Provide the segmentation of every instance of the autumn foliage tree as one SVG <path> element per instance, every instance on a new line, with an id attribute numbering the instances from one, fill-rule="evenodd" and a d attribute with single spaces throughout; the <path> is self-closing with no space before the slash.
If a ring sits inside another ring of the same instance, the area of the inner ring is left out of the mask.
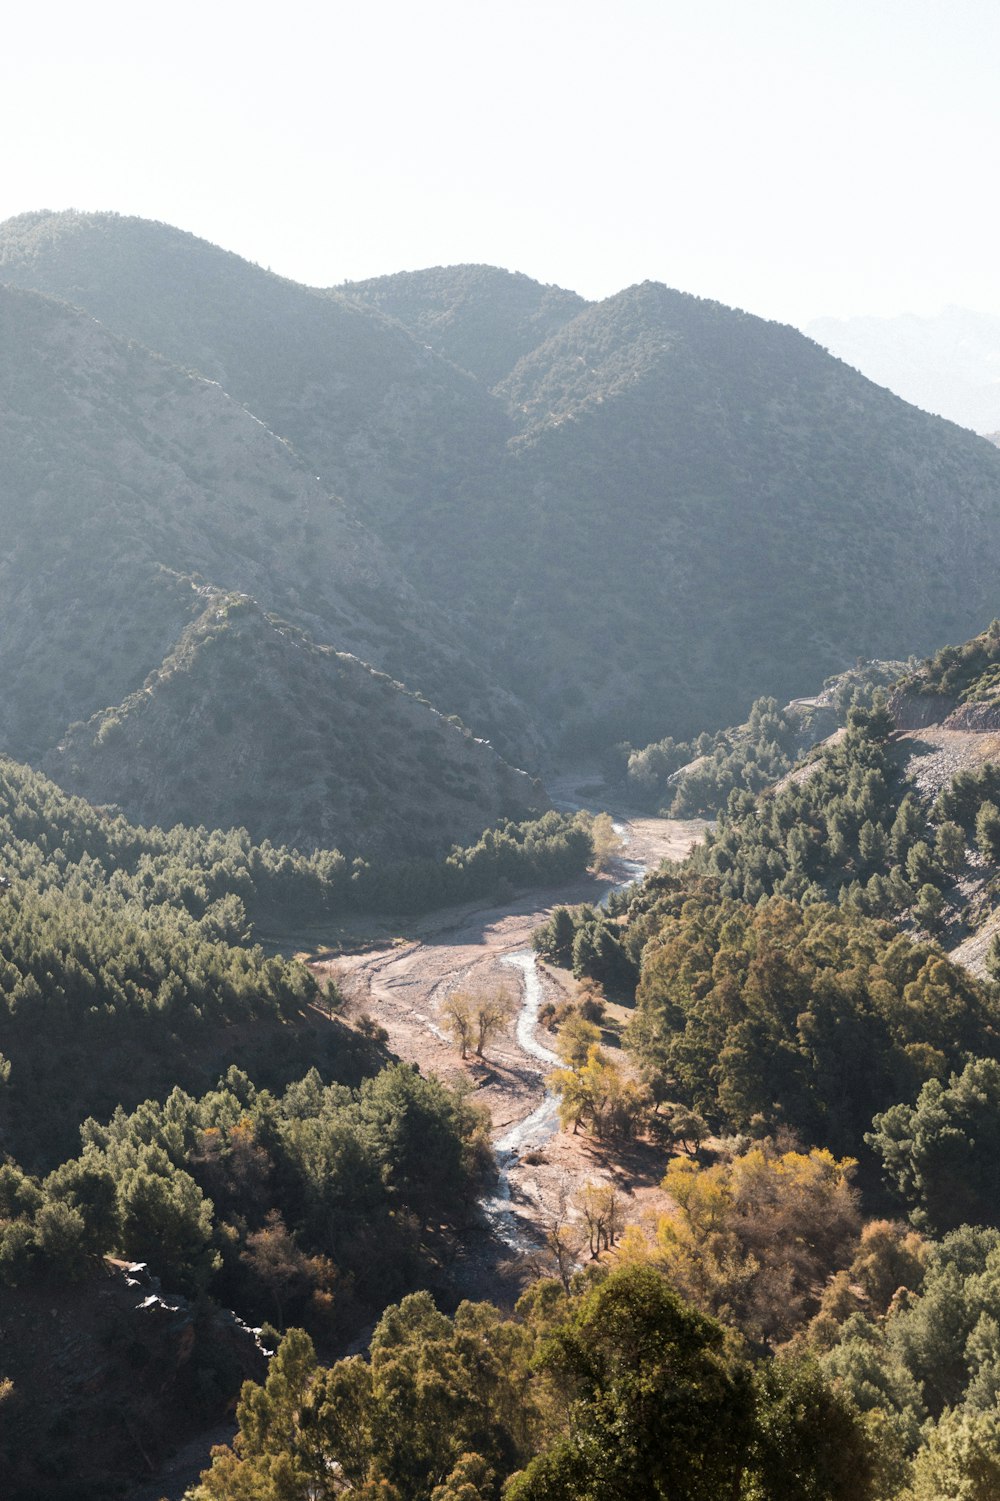
<path id="1" fill-rule="evenodd" d="M 441 1004 L 440 1012 L 445 1027 L 459 1048 L 464 1060 L 473 1047 L 477 1057 L 481 1058 L 488 1043 L 505 1030 L 516 1011 L 516 1002 L 509 992 L 499 987 L 480 994 L 454 990 L 446 996 Z"/>
<path id="2" fill-rule="evenodd" d="M 553 1071 L 547 1078 L 548 1087 L 559 1096 L 560 1121 L 564 1129 L 571 1124 L 575 1135 L 582 1124 L 599 1137 L 631 1138 L 648 1106 L 648 1093 L 598 1043 L 589 1043 L 582 1059 L 576 1051 L 567 1066 Z"/>
<path id="3" fill-rule="evenodd" d="M 762 1145 L 727 1163 L 701 1168 L 689 1159 L 675 1159 L 662 1183 L 677 1209 L 660 1217 L 653 1246 L 637 1231 L 629 1231 L 624 1243 L 626 1256 L 658 1265 L 676 1287 L 700 1307 L 764 1340 L 785 1340 L 816 1305 L 818 1290 L 829 1273 L 848 1261 L 859 1224 L 857 1195 L 851 1184 L 854 1162 L 837 1160 L 826 1150 L 780 1153 Z"/>

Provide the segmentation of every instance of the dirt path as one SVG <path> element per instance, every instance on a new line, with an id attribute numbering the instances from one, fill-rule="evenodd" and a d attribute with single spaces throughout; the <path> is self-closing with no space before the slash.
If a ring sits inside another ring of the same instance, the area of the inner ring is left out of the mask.
<path id="1" fill-rule="evenodd" d="M 531 933 L 558 905 L 601 901 L 615 884 L 635 877 L 635 867 L 654 868 L 665 858 L 681 859 L 704 832 L 704 820 L 675 821 L 652 818 L 624 818 L 619 821 L 627 842 L 620 860 L 607 876 L 586 876 L 569 885 L 528 895 L 503 908 L 460 909 L 429 918 L 415 937 L 313 966 L 333 974 L 348 999 L 344 1015 L 354 1021 L 366 1013 L 388 1032 L 389 1046 L 398 1056 L 448 1081 L 464 1075 L 475 1087 L 477 1100 L 490 1112 L 495 1143 L 516 1146 L 517 1155 L 509 1167 L 509 1201 L 492 1205 L 494 1222 L 514 1258 L 527 1253 L 559 1210 L 560 1202 L 589 1180 L 614 1179 L 630 1198 L 630 1219 L 657 1199 L 663 1156 L 638 1147 L 614 1163 L 590 1138 L 558 1132 L 552 1105 L 531 1120 L 547 1098 L 543 1078 L 552 1064 L 526 1050 L 514 1027 L 487 1048 L 486 1062 L 463 1061 L 442 1031 L 439 1010 L 443 997 L 453 990 L 478 991 L 502 986 L 522 1004 L 533 973 L 537 975 L 541 1001 L 565 999 L 574 992 L 572 976 L 529 959 Z M 500 1290 L 480 1267 L 476 1296 L 499 1296 Z M 535 1036 L 528 1017 L 521 1017 L 522 1038 Z M 536 1042 L 551 1046 L 551 1037 L 542 1029 Z"/>

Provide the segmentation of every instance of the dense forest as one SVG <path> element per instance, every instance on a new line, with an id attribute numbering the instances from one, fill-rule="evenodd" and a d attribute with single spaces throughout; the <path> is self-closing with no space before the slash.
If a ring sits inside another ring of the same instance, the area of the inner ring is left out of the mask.
<path id="1" fill-rule="evenodd" d="M 985 757 L 990 723 L 947 719 L 951 759 L 936 780 L 916 779 L 934 720 L 926 711 L 909 733 L 914 703 L 935 701 L 935 714 L 993 702 L 997 628 L 961 647 L 944 649 L 903 680 L 889 705 L 877 691 L 847 708 L 847 724 L 791 770 L 776 764 L 763 791 L 732 790 L 716 824 L 685 864 L 654 874 L 601 909 L 560 907 L 534 937 L 538 952 L 631 1007 L 624 1043 L 646 1095 L 633 1100 L 628 1130 L 655 1134 L 674 1154 L 663 1183 L 675 1206 L 654 1228 L 626 1230 L 617 1260 L 655 1268 L 698 1309 L 781 1361 L 804 1360 L 853 1406 L 879 1457 L 867 1478 L 861 1461 L 844 1494 L 922 1500 L 993 1496 L 1000 1481 L 1000 1346 L 996 1345 L 1000 1112 L 1000 993 L 995 982 L 1000 946 L 994 943 L 979 980 L 941 951 L 989 914 L 996 900 L 1000 769 Z M 581 1046 L 552 1080 L 574 1112 L 598 1080 L 599 1064 L 622 1070 L 574 1020 Z M 758 705 L 752 723 L 769 722 L 769 742 L 782 724 L 774 703 Z M 827 1461 L 816 1495 L 838 1495 L 833 1466 Z M 606 1131 L 615 1124 L 582 1111 L 584 1129 Z M 975 766 L 955 769 L 958 744 L 977 757 Z M 799 1494 L 788 1479 L 770 1495 Z"/>
<path id="2" fill-rule="evenodd" d="M 771 695 L 755 700 L 746 723 L 709 733 L 704 731 L 692 741 L 676 741 L 671 735 L 637 749 L 625 743 L 615 747 L 615 759 L 624 762 L 623 791 L 643 807 L 677 818 L 717 814 L 734 790 L 756 792 L 776 782 L 809 750 L 845 723 L 850 708 L 870 706 L 877 691 L 895 684 L 907 669 L 902 662 L 870 662 L 830 678 L 816 697 L 796 700 L 782 708 Z M 614 759 L 608 758 L 611 775 L 620 775 Z"/>
<path id="3" fill-rule="evenodd" d="M 0 1101 L 4 1146 L 23 1162 L 51 1165 L 72 1148 L 83 1117 L 134 1105 L 173 1086 L 206 1089 L 228 1062 L 239 1061 L 261 1084 L 283 1085 L 323 1056 L 329 1077 L 358 1080 L 366 1052 L 355 1035 L 328 1018 L 318 1026 L 319 986 L 302 964 L 271 957 L 251 941 L 252 924 L 319 921 L 356 910 L 409 911 L 513 890 L 520 885 L 559 880 L 583 869 L 593 850 L 585 819 L 550 813 L 534 823 L 501 826 L 437 863 L 427 859 L 374 868 L 327 850 L 305 856 L 281 847 L 252 844 L 245 830 L 144 829 L 64 794 L 43 776 L 8 761 L 0 765 L 0 911 L 0 1001 L 5 1069 Z"/>
<path id="4" fill-rule="evenodd" d="M 655 873 L 599 908 L 558 909 L 535 937 L 541 955 L 578 973 L 591 999 L 563 1016 L 555 1043 L 561 1062 L 551 1076 L 564 1125 L 620 1150 L 638 1134 L 662 1144 L 671 1211 L 653 1223 L 625 1225 L 613 1188 L 586 1205 L 591 1260 L 555 1225 L 548 1240 L 552 1278 L 534 1284 L 511 1315 L 468 1301 L 447 1317 L 422 1293 L 385 1311 L 366 1356 L 322 1364 L 305 1332 L 285 1336 L 265 1384 L 244 1387 L 236 1445 L 219 1450 L 192 1498 L 352 1493 L 404 1498 L 593 1498 L 620 1495 L 869 1498 L 991 1497 L 1000 1481 L 1000 1348 L 996 1340 L 1000 1118 L 1000 991 L 948 959 L 921 928 L 929 901 L 923 885 L 942 892 L 973 841 L 984 863 L 1000 859 L 982 812 L 996 793 L 993 768 L 953 779 L 931 803 L 908 781 L 891 715 L 878 692 L 846 708 L 847 725 L 794 774 L 759 794 L 733 793 L 716 830 L 683 866 Z M 606 1048 L 601 991 L 631 1006 L 622 1055 Z"/>
<path id="5" fill-rule="evenodd" d="M 441 860 L 410 860 L 374 867 L 327 850 L 309 854 L 252 841 L 244 829 L 146 828 L 63 792 L 41 774 L 7 760 L 0 769 L 0 1326 L 9 1334 L 33 1299 L 66 1299 L 69 1327 L 95 1302 L 110 1257 L 145 1263 L 145 1274 L 181 1301 L 200 1352 L 172 1408 L 145 1393 L 147 1431 L 157 1432 L 168 1413 L 189 1428 L 198 1409 L 223 1412 L 248 1357 L 211 1310 L 232 1309 L 252 1325 L 279 1331 L 293 1318 L 330 1346 L 382 1311 L 387 1299 L 438 1279 L 493 1172 L 486 1124 L 467 1096 L 388 1058 L 378 1027 L 350 1028 L 337 1019 L 342 997 L 301 962 L 269 955 L 253 940 L 253 923 L 318 922 L 372 908 L 407 911 L 476 898 L 503 899 L 521 886 L 576 877 L 594 854 L 588 816 L 548 813 L 535 823 L 503 824 Z M 102 1495 L 130 1464 L 93 1481 L 80 1474 L 57 1489 L 86 1453 L 100 1452 L 107 1416 L 83 1390 L 42 1393 L 29 1342 L 4 1349 L 0 1457 L 7 1495 Z M 178 1352 L 157 1352 L 135 1328 L 127 1338 L 154 1368 Z M 98 1319 L 98 1343 L 115 1333 Z"/>

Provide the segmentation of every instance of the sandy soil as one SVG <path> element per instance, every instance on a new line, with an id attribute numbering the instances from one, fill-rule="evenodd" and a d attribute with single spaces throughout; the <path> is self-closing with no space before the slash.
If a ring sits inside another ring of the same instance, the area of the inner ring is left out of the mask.
<path id="1" fill-rule="evenodd" d="M 704 820 L 676 821 L 641 817 L 620 819 L 626 846 L 608 874 L 584 877 L 558 889 L 532 893 L 502 908 L 462 908 L 432 915 L 410 937 L 348 956 L 313 961 L 316 971 L 332 973 L 348 999 L 343 1015 L 349 1022 L 367 1014 L 386 1030 L 393 1052 L 446 1080 L 468 1079 L 490 1115 L 496 1142 L 531 1118 L 547 1098 L 543 1079 L 551 1064 L 533 1055 L 518 1041 L 515 1028 L 487 1047 L 485 1061 L 463 1060 L 442 1030 L 439 1006 L 451 990 L 479 991 L 502 986 L 521 1004 L 527 982 L 523 969 L 509 963 L 510 956 L 530 952 L 530 934 L 558 905 L 600 901 L 614 885 L 635 876 L 635 865 L 654 869 L 664 858 L 681 859 L 704 833 Z M 613 1156 L 586 1135 L 559 1132 L 549 1115 L 530 1128 L 509 1171 L 510 1204 L 493 1204 L 491 1219 L 507 1246 L 507 1266 L 497 1266 L 497 1258 L 465 1250 L 465 1294 L 507 1300 L 517 1262 L 530 1260 L 566 1199 L 588 1181 L 615 1182 L 623 1194 L 628 1220 L 638 1219 L 662 1202 L 658 1184 L 663 1171 L 663 1154 L 641 1144 Z M 536 966 L 543 1000 L 559 1001 L 575 993 L 571 975 L 546 965 Z M 539 1028 L 536 1041 L 550 1048 L 554 1039 Z"/>

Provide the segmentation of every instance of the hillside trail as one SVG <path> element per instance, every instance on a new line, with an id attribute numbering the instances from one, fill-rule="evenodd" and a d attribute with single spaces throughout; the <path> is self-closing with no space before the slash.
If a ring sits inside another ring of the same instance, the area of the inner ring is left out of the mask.
<path id="1" fill-rule="evenodd" d="M 544 1233 L 564 1212 L 568 1198 L 588 1181 L 614 1181 L 628 1198 L 628 1219 L 634 1219 L 657 1204 L 663 1156 L 639 1144 L 613 1156 L 588 1137 L 559 1132 L 555 1099 L 545 1090 L 545 1077 L 556 1061 L 551 1034 L 535 1024 L 539 1006 L 571 998 L 576 986 L 570 974 L 535 960 L 530 935 L 560 905 L 595 904 L 665 859 L 681 859 L 704 834 L 705 820 L 676 820 L 630 815 L 580 792 L 581 777 L 567 777 L 549 785 L 556 807 L 610 811 L 624 843 L 620 854 L 601 875 L 588 874 L 559 887 L 528 893 L 502 906 L 452 909 L 426 918 L 413 937 L 313 964 L 317 972 L 331 974 L 346 997 L 343 1017 L 355 1022 L 366 1014 L 387 1031 L 389 1048 L 399 1057 L 452 1084 L 462 1077 L 473 1087 L 475 1100 L 489 1112 L 499 1175 L 497 1192 L 484 1205 L 492 1255 L 486 1246 L 461 1248 L 463 1294 L 504 1300 L 504 1278 L 543 1243 Z M 517 1017 L 505 1034 L 487 1046 L 485 1059 L 463 1059 L 442 1026 L 440 1003 L 453 991 L 480 992 L 502 988 L 518 1003 Z"/>

